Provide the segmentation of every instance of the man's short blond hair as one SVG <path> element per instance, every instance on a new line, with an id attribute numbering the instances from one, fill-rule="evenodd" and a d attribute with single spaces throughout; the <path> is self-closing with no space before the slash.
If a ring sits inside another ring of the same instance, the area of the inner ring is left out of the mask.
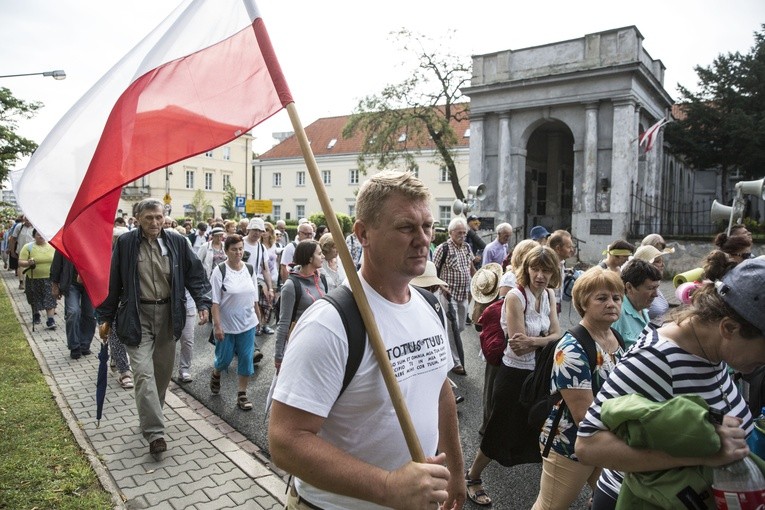
<path id="1" fill-rule="evenodd" d="M 378 222 L 385 203 L 389 197 L 399 194 L 413 201 L 420 202 L 430 202 L 431 195 L 427 187 L 416 177 L 411 172 L 391 171 L 381 171 L 362 184 L 357 195 L 356 206 L 356 219 L 361 221 L 370 226 L 376 226 Z"/>

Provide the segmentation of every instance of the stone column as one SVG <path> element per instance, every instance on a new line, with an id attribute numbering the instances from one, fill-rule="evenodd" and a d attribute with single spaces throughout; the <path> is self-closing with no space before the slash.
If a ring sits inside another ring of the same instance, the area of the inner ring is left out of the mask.
<path id="1" fill-rule="evenodd" d="M 560 132 L 550 132 L 548 136 L 547 158 L 546 173 L 547 178 L 545 199 L 546 203 L 546 216 L 558 216 L 560 212 L 561 182 L 560 154 L 561 136 Z"/>
<path id="2" fill-rule="evenodd" d="M 506 196 L 499 197 L 498 206 L 501 212 L 505 213 L 508 220 L 514 227 L 525 226 L 523 234 L 524 238 L 528 231 L 528 225 L 526 225 L 525 205 L 526 173 L 526 161 L 527 151 L 520 147 L 512 147 L 510 155 L 510 189 Z"/>
<path id="3" fill-rule="evenodd" d="M 637 129 L 635 121 L 635 108 L 636 104 L 633 99 L 614 100 L 613 122 L 612 155 L 610 184 L 611 188 L 610 212 L 617 214 L 629 214 L 631 183 L 637 176 Z"/>
<path id="4" fill-rule="evenodd" d="M 484 141 L 484 118 L 483 114 L 471 114 L 470 123 L 469 154 L 469 176 L 468 181 L 471 185 L 483 182 L 484 176 L 484 156 L 485 152 Z"/>
<path id="5" fill-rule="evenodd" d="M 597 190 L 598 134 L 598 121 L 599 103 L 589 103 L 585 105 L 585 129 L 584 152 L 584 172 L 582 189 L 582 193 L 584 208 L 582 212 L 589 213 L 595 212 L 595 199 Z"/>
<path id="6" fill-rule="evenodd" d="M 498 170 L 496 178 L 496 190 L 498 214 L 499 219 L 506 219 L 509 211 L 507 201 L 511 195 L 513 187 L 517 185 L 516 180 L 511 177 L 511 145 L 510 122 L 510 112 L 503 112 L 499 114 L 498 153 Z"/>

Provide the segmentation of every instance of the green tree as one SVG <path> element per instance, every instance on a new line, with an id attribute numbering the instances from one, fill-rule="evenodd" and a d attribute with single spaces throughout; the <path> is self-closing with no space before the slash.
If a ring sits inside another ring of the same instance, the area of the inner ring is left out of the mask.
<path id="1" fill-rule="evenodd" d="M 190 205 L 193 211 L 193 218 L 195 224 L 203 220 L 203 217 L 208 211 L 211 207 L 211 202 L 207 199 L 205 194 L 203 190 L 197 189 L 195 192 Z"/>
<path id="2" fill-rule="evenodd" d="M 345 235 L 349 234 L 352 230 L 353 226 L 353 219 L 349 216 L 345 214 L 336 212 L 335 214 L 340 226 L 342 230 Z M 328 225 L 325 214 L 322 212 L 311 215 L 308 220 L 318 226 L 321 225 L 329 226 Z"/>
<path id="3" fill-rule="evenodd" d="M 709 67 L 695 66 L 698 78 L 697 93 L 679 84 L 680 104 L 683 114 L 681 119 L 667 126 L 666 138 L 672 152 L 683 156 L 696 168 L 720 168 L 722 176 L 723 196 L 725 198 L 728 175 L 732 169 L 741 169 L 746 179 L 761 173 L 765 165 L 765 24 L 761 32 L 755 32 L 755 44 L 748 54 L 734 53 L 720 54 Z"/>
<path id="4" fill-rule="evenodd" d="M 358 133 L 363 133 L 362 151 L 358 158 L 359 169 L 363 172 L 373 165 L 380 169 L 394 165 L 400 157 L 411 171 L 416 168 L 415 156 L 431 143 L 435 145 L 438 164 L 447 168 L 456 198 L 463 199 L 464 195 L 460 185 L 452 150 L 458 139 L 450 123 L 466 119 L 469 115 L 468 104 L 462 101 L 461 88 L 470 80 L 470 63 L 460 56 L 438 53 L 443 44 L 402 28 L 391 35 L 405 53 L 415 58 L 416 63 L 408 78 L 401 83 L 387 86 L 378 94 L 365 97 L 359 102 L 343 132 L 344 138 L 349 138 Z"/>
<path id="5" fill-rule="evenodd" d="M 222 216 L 226 219 L 235 218 L 237 214 L 236 213 L 236 196 L 237 196 L 235 187 L 230 184 L 224 187 L 224 194 L 222 206 Z"/>
<path id="6" fill-rule="evenodd" d="M 32 118 L 43 104 L 39 102 L 29 102 L 16 98 L 8 88 L 0 87 L 0 183 L 6 179 L 10 170 L 21 157 L 31 155 L 38 146 L 35 142 L 20 136 L 16 133 L 19 119 Z"/>

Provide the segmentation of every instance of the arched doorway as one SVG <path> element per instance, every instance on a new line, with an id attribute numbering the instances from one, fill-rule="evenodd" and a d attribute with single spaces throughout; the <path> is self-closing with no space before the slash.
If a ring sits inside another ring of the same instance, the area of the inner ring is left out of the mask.
<path id="1" fill-rule="evenodd" d="M 533 225 L 541 225 L 551 232 L 557 229 L 570 229 L 572 222 L 574 155 L 573 147 L 574 139 L 572 132 L 565 124 L 559 121 L 549 121 L 537 127 L 531 135 L 527 144 L 525 200 L 525 219 L 526 223 L 525 234 Z"/>

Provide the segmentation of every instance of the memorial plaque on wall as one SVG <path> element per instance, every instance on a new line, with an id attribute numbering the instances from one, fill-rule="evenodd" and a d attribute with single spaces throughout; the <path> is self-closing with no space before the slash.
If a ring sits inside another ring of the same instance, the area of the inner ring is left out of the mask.
<path id="1" fill-rule="evenodd" d="M 612 235 L 612 219 L 590 219 L 590 235 Z"/>
<path id="2" fill-rule="evenodd" d="M 494 230 L 495 226 L 495 219 L 492 217 L 479 217 L 480 223 L 481 221 L 480 229 L 483 230 Z"/>

